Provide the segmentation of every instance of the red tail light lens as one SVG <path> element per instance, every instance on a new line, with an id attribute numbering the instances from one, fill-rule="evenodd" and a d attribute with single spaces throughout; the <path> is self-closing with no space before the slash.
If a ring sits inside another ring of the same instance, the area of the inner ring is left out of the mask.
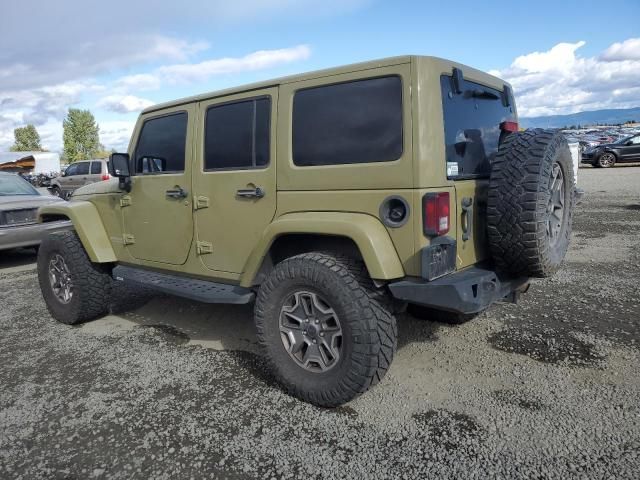
<path id="1" fill-rule="evenodd" d="M 428 193 L 423 196 L 423 231 L 426 236 L 438 236 L 446 234 L 450 228 L 450 200 L 448 192 L 441 192 L 437 193 Z"/>
<path id="2" fill-rule="evenodd" d="M 103 181 L 108 180 L 111 178 L 110 174 L 106 173 L 108 174 L 103 174 L 101 178 Z"/>
<path id="3" fill-rule="evenodd" d="M 500 124 L 500 129 L 505 132 L 509 132 L 513 133 L 514 132 L 518 132 L 519 128 L 519 126 L 517 122 L 505 121 Z"/>

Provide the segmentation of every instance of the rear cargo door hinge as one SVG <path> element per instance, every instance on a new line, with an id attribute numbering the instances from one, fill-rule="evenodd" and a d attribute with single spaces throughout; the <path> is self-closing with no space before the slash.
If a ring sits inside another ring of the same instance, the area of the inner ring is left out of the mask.
<path id="1" fill-rule="evenodd" d="M 209 207 L 209 198 L 205 196 L 196 196 L 195 195 L 193 204 L 194 206 L 194 210 L 204 209 Z"/>
<path id="2" fill-rule="evenodd" d="M 129 195 L 125 195 L 120 198 L 120 206 L 123 207 L 129 206 L 132 204 L 132 200 L 130 196 Z"/>
<path id="3" fill-rule="evenodd" d="M 213 247 L 212 243 L 204 241 L 198 241 L 197 240 L 196 245 L 197 254 L 200 255 L 210 254 L 213 253 Z"/>
<path id="4" fill-rule="evenodd" d="M 133 234 L 129 234 L 125 233 L 123 235 L 123 241 L 124 245 L 131 245 L 135 243 L 135 238 Z"/>

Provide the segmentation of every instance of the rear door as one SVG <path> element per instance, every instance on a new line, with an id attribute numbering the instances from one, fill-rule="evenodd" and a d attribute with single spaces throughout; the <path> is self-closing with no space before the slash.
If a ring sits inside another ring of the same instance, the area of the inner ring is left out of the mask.
<path id="1" fill-rule="evenodd" d="M 276 206 L 276 111 L 278 103 L 278 89 L 273 87 L 206 101 L 199 105 L 198 128 L 201 133 L 196 144 L 197 160 L 194 170 L 193 180 L 195 220 L 197 240 L 196 249 L 202 263 L 209 269 L 222 272 L 241 273 L 247 259 L 275 214 Z"/>
<path id="2" fill-rule="evenodd" d="M 486 212 L 489 178 L 491 163 L 496 154 L 502 134 L 501 127 L 504 122 L 517 122 L 512 95 L 511 94 L 462 78 L 455 84 L 452 75 L 441 75 L 441 85 L 444 120 L 447 173 L 448 179 L 455 181 L 456 209 L 452 214 L 456 215 L 457 231 L 457 268 L 463 268 L 488 258 L 486 224 Z"/>

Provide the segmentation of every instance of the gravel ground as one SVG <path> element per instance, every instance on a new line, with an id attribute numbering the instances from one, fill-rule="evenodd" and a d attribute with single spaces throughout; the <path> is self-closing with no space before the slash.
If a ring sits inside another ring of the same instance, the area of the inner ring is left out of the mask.
<path id="1" fill-rule="evenodd" d="M 32 253 L 21 251 L 0 253 L 0 365 L 0 479 L 9 478 L 227 478 L 231 479 L 270 478 L 640 478 L 640 167 L 621 167 L 607 170 L 581 169 L 580 182 L 587 194 L 575 215 L 575 235 L 566 265 L 555 278 L 535 283 L 518 305 L 497 305 L 470 323 L 456 327 L 401 317 L 398 354 L 383 383 L 348 405 L 331 411 L 307 405 L 282 393 L 264 370 L 256 349 L 251 307 L 209 306 L 174 298 L 155 298 L 139 309 L 72 328 L 52 321 L 40 297 Z"/>

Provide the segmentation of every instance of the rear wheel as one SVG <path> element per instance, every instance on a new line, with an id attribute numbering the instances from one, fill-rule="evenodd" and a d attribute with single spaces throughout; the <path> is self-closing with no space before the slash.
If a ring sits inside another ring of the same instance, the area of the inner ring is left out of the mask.
<path id="1" fill-rule="evenodd" d="M 490 251 L 498 269 L 502 272 L 520 276 L 547 277 L 554 273 L 560 266 L 567 252 L 571 233 L 573 204 L 575 200 L 572 158 L 565 138 L 559 132 L 539 129 L 534 129 L 509 135 L 501 144 L 492 166 L 487 212 L 487 228 Z"/>
<path id="2" fill-rule="evenodd" d="M 107 269 L 101 265 L 92 263 L 89 258 L 76 233 L 72 231 L 50 234 L 43 241 L 40 246 L 37 265 L 39 282 L 43 297 L 50 313 L 56 320 L 66 324 L 76 324 L 102 316 L 108 312 L 111 284 L 111 278 Z"/>
<path id="3" fill-rule="evenodd" d="M 334 407 L 348 402 L 374 385 L 383 377 L 390 365 L 396 348 L 397 329 L 395 317 L 379 302 L 365 281 L 360 281 L 364 267 L 362 262 L 345 257 L 313 252 L 289 258 L 278 264 L 265 283 L 261 285 L 255 307 L 255 319 L 260 343 L 271 370 L 276 378 L 288 392 L 308 402 L 325 407 Z"/>
<path id="4" fill-rule="evenodd" d="M 602 168 L 608 168 L 613 166 L 616 162 L 616 155 L 610 152 L 606 152 L 602 154 L 601 154 L 598 159 L 597 161 L 597 165 Z"/>

